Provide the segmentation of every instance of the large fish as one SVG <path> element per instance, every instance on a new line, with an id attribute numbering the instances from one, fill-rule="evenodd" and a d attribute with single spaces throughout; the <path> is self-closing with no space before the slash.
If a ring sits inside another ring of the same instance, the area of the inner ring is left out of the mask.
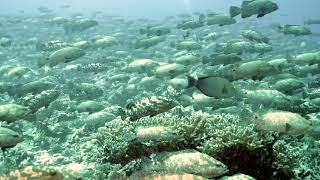
<path id="1" fill-rule="evenodd" d="M 242 3 L 241 8 L 233 6 L 230 7 L 230 16 L 233 17 L 234 17 L 240 14 L 242 18 L 246 18 L 251 16 L 253 15 L 257 15 L 258 18 L 262 17 L 265 15 L 275 11 L 279 8 L 278 5 L 270 0 L 244 0 Z"/>
<path id="2" fill-rule="evenodd" d="M 285 34 L 291 34 L 297 36 L 308 35 L 312 34 L 311 30 L 310 29 L 305 27 L 301 25 L 287 25 L 289 24 L 282 26 L 284 27 L 278 26 L 278 29 L 279 31 L 284 33 Z"/>
<path id="3" fill-rule="evenodd" d="M 10 129 L 2 127 L 0 127 L 0 148 L 3 149 L 15 146 L 18 143 L 22 141 L 21 135 L 18 133 Z"/>
<path id="4" fill-rule="evenodd" d="M 200 90 L 201 92 L 207 96 L 211 97 L 220 98 L 224 98 L 231 97 L 235 95 L 235 89 L 233 85 L 227 79 L 219 77 L 204 77 L 197 79 L 197 80 L 192 77 L 188 76 L 189 86 L 187 87 L 191 87 L 194 86 Z"/>

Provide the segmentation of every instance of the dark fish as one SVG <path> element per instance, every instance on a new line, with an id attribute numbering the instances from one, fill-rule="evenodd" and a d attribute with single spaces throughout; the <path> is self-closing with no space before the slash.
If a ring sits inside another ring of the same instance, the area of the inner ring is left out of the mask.
<path id="1" fill-rule="evenodd" d="M 153 96 L 149 97 L 143 98 L 141 100 L 127 104 L 125 108 L 126 109 L 119 109 L 122 119 L 124 119 L 128 117 L 130 121 L 134 121 L 147 116 L 152 117 L 159 114 L 167 111 L 173 108 L 178 105 L 175 101 L 162 96 Z"/>
<path id="2" fill-rule="evenodd" d="M 200 78 L 197 80 L 192 77 L 188 76 L 188 82 L 189 86 L 188 87 L 196 86 L 201 92 L 207 96 L 211 97 L 220 98 L 225 98 L 230 97 L 235 95 L 235 89 L 233 86 L 227 79 L 219 77 L 204 77 Z"/>
<path id="3" fill-rule="evenodd" d="M 231 6 L 229 11 L 232 18 L 240 14 L 242 18 L 246 18 L 251 16 L 253 15 L 257 15 L 258 18 L 262 17 L 265 15 L 275 11 L 279 8 L 278 5 L 270 0 L 244 0 L 242 3 L 241 8 L 235 6 Z"/>

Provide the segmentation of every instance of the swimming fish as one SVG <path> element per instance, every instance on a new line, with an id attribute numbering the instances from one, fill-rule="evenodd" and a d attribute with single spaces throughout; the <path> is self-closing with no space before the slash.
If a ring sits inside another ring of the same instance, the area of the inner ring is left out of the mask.
<path id="1" fill-rule="evenodd" d="M 278 5 L 270 0 L 244 0 L 242 3 L 241 8 L 233 6 L 230 7 L 230 13 L 231 17 L 234 17 L 240 14 L 242 18 L 246 18 L 251 16 L 253 15 L 257 15 L 258 18 L 262 17 L 265 15 L 275 11 L 279 8 Z"/>
<path id="2" fill-rule="evenodd" d="M 188 76 L 189 85 L 188 87 L 196 86 L 202 93 L 208 96 L 218 98 L 225 98 L 230 97 L 235 95 L 235 89 L 234 87 L 227 79 L 219 77 L 206 77 L 198 78 L 198 80 L 197 80 L 190 76 Z"/>
<path id="3" fill-rule="evenodd" d="M 15 146 L 16 144 L 22 141 L 21 135 L 18 133 L 10 129 L 2 127 L 0 127 L 0 148 L 2 148 L 2 149 Z"/>
<path id="4" fill-rule="evenodd" d="M 147 116 L 152 117 L 164 112 L 165 112 L 173 108 L 179 104 L 175 101 L 170 99 L 162 96 L 153 96 L 149 97 L 143 98 L 135 102 L 129 103 L 126 105 L 125 109 L 120 108 L 119 111 L 121 118 L 124 119 L 128 117 L 130 121 L 134 121 Z"/>

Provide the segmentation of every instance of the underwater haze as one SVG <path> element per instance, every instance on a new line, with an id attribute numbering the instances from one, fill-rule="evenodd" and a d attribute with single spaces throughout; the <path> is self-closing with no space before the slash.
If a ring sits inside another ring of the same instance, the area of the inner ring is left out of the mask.
<path id="1" fill-rule="evenodd" d="M 64 0 L 57 1 L 47 0 L 30 0 L 26 1 L 14 0 L 9 1 L 5 0 L 1 4 L 0 10 L 1 14 L 18 14 L 22 12 L 29 14 L 37 14 L 37 8 L 41 6 L 47 7 L 56 10 L 60 13 L 76 12 L 91 13 L 94 11 L 100 11 L 104 13 L 113 14 L 130 17 L 139 17 L 160 18 L 171 15 L 182 13 L 199 12 L 209 10 L 209 11 L 221 13 L 227 11 L 230 5 L 240 5 L 242 1 L 240 0 L 227 0 L 223 1 L 219 0 L 203 0 L 199 1 L 195 0 L 163 0 L 159 1 L 143 0 L 137 0 L 133 1 L 129 0 Z M 275 17 L 288 20 L 295 21 L 305 18 L 319 15 L 318 8 L 320 6 L 320 2 L 316 0 L 308 0 L 304 1 L 298 0 L 292 0 L 288 1 L 280 0 L 276 0 L 280 7 L 280 11 L 275 13 Z M 67 9 L 60 9 L 60 5 L 71 5 L 71 8 Z"/>
<path id="2" fill-rule="evenodd" d="M 8 1 L 2 0 L 0 8 L 0 179 L 46 179 L 79 180 L 206 179 L 231 180 L 236 179 L 261 180 L 284 179 L 320 180 L 320 0 L 150 0 L 12 0 Z"/>

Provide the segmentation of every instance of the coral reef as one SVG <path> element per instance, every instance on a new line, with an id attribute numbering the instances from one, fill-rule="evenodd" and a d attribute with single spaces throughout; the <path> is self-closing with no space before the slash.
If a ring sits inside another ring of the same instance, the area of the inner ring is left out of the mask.
<path id="1" fill-rule="evenodd" d="M 124 121 L 117 119 L 106 123 L 105 127 L 99 128 L 97 132 L 91 135 L 87 143 L 82 146 L 83 151 L 93 155 L 86 155 L 86 161 L 95 161 L 100 158 L 99 162 L 121 165 L 123 167 L 138 160 L 143 162 L 154 154 L 165 152 L 171 152 L 180 150 L 193 149 L 211 156 L 226 164 L 230 171 L 230 175 L 241 172 L 259 179 L 282 178 L 289 178 L 294 177 L 294 170 L 299 167 L 297 156 L 298 148 L 293 148 L 290 144 L 283 140 L 290 136 L 264 131 L 258 131 L 253 124 L 247 126 L 243 126 L 243 120 L 238 115 L 226 114 L 210 114 L 199 112 L 192 112 L 192 116 L 179 116 L 179 114 L 174 115 L 167 113 L 150 118 L 148 117 L 142 118 L 134 122 Z M 136 132 L 139 127 L 152 127 L 159 126 L 169 127 L 174 130 L 178 138 L 172 138 L 164 139 L 159 137 L 159 141 L 152 140 L 148 142 L 139 142 L 136 137 Z M 133 169 L 138 170 L 142 168 L 138 165 Z M 132 170 L 124 172 L 128 175 Z"/>

